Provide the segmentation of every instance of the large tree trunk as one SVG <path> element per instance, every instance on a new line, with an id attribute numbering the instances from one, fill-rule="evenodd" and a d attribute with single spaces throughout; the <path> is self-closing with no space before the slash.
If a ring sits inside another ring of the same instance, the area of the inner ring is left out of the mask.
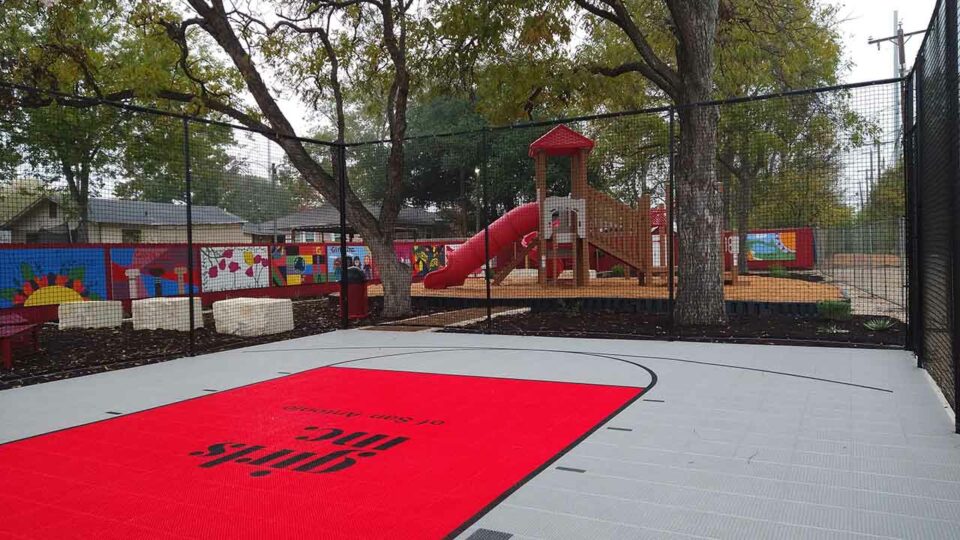
<path id="1" fill-rule="evenodd" d="M 713 57 L 718 11 L 718 0 L 702 0 L 698 1 L 666 0 L 676 27 L 675 34 L 678 38 L 677 55 L 677 72 L 682 79 L 678 117 L 680 129 L 679 159 L 677 168 L 679 253 L 678 270 L 679 283 L 674 315 L 679 325 L 716 325 L 727 322 L 723 295 L 722 238 L 722 200 L 716 173 L 717 106 L 695 105 L 712 99 L 714 63 Z"/>
<path id="2" fill-rule="evenodd" d="M 680 325 L 710 325 L 723 324 L 726 320 L 724 307 L 722 269 L 722 201 L 716 174 L 715 160 L 717 112 L 714 106 L 680 108 L 679 114 L 681 130 L 679 157 L 677 169 L 679 254 L 678 267 L 678 287 L 675 316 Z"/>
<path id="3" fill-rule="evenodd" d="M 380 238 L 365 241 L 377 265 L 384 290 L 384 306 L 383 317 L 392 318 L 400 317 L 409 313 L 411 309 L 411 287 L 412 271 L 410 266 L 399 261 L 392 243 Z"/>

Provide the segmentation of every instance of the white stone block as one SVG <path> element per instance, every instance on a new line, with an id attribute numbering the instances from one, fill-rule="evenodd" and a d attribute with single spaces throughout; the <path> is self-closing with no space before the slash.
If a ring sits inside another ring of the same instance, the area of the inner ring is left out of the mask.
<path id="1" fill-rule="evenodd" d="M 121 326 L 123 319 L 122 301 L 86 301 L 84 302 L 70 302 L 60 304 L 58 309 L 59 327 L 62 330 L 74 328 L 112 328 Z"/>
<path id="2" fill-rule="evenodd" d="M 294 329 L 294 323 L 292 303 L 291 299 L 255 298 L 236 298 L 214 302 L 213 313 L 217 332 L 248 337 L 266 335 L 290 331 Z"/>
<path id="3" fill-rule="evenodd" d="M 190 331 L 189 297 L 176 297 L 170 298 L 156 297 L 146 299 L 134 300 L 132 304 L 133 326 L 135 330 L 153 330 L 160 329 L 182 331 Z M 194 298 L 194 328 L 203 328 L 203 320 L 201 298 Z"/>

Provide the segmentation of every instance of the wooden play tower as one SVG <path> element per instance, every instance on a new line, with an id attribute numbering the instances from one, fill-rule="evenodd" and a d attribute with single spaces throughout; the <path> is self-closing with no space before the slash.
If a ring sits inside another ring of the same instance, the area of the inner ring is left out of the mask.
<path id="1" fill-rule="evenodd" d="M 635 269 L 641 285 L 649 280 L 652 267 L 652 245 L 650 221 L 650 201 L 648 195 L 642 196 L 636 208 L 632 208 L 590 187 L 587 181 L 587 158 L 595 145 L 594 141 L 564 125 L 558 125 L 530 145 L 528 155 L 535 160 L 535 179 L 539 214 L 537 243 L 540 247 L 538 255 L 538 280 L 541 285 L 555 285 L 560 283 L 559 272 L 548 266 L 562 259 L 572 260 L 572 282 L 574 286 L 585 286 L 590 278 L 590 245 L 594 246 Z M 547 191 L 547 160 L 551 157 L 568 157 L 571 161 L 571 184 L 570 195 L 566 197 L 548 196 Z"/>

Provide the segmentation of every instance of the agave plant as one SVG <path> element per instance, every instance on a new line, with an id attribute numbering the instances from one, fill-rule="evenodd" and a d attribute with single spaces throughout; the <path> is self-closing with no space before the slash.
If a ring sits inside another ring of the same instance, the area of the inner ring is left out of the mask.
<path id="1" fill-rule="evenodd" d="M 877 318 L 868 320 L 864 323 L 864 327 L 871 331 L 878 332 L 883 332 L 889 330 L 895 326 L 895 320 L 888 318 Z"/>

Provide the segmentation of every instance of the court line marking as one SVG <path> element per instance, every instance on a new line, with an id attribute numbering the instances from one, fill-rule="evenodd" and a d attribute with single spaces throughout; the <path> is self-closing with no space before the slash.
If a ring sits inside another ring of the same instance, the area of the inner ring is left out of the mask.
<path id="1" fill-rule="evenodd" d="M 644 355 L 636 355 L 623 353 L 609 352 L 593 353 L 585 351 L 554 349 L 499 347 L 491 347 L 453 346 L 457 350 L 477 350 L 522 351 L 562 353 L 602 357 L 629 363 L 625 358 L 649 359 L 741 370 L 803 379 L 864 389 L 888 393 L 895 393 L 892 389 L 842 381 L 788 372 L 728 364 L 672 357 Z M 285 352 L 327 350 L 371 350 L 394 349 L 434 349 L 440 346 L 423 345 L 419 346 L 398 346 L 353 346 L 331 347 L 314 347 L 279 349 L 269 349 L 241 350 L 236 352 L 251 354 L 267 352 Z"/>
<path id="2" fill-rule="evenodd" d="M 553 456 L 549 458 L 494 499 L 443 538 L 452 539 L 457 537 L 524 485 L 555 463 L 594 433 L 644 396 L 656 385 L 658 379 L 655 372 L 639 363 L 598 353 L 592 353 L 580 351 L 567 351 L 571 354 L 600 357 L 626 363 L 642 369 L 648 373 L 651 379 L 649 384 L 643 387 L 631 387 L 639 390 L 637 394 L 597 423 Z M 327 368 L 360 361 L 427 353 L 452 352 L 464 350 L 475 350 L 475 348 L 437 348 L 428 346 L 415 350 L 351 359 L 315 367 L 280 377 L 274 377 L 249 383 L 225 390 L 217 394 L 233 392 L 259 384 Z M 455 374 L 441 374 L 429 372 L 396 370 L 374 368 L 380 371 L 393 371 L 424 374 L 518 380 L 534 382 L 544 382 L 564 384 L 577 384 L 599 386 L 616 386 L 588 383 L 571 382 Z M 15 443 L 112 420 L 115 418 L 104 418 L 6 442 L 0 443 L 0 447 Z M 209 397 L 213 394 L 204 393 L 193 397 L 147 408 L 124 415 L 128 417 L 164 407 Z M 390 347 L 369 347 L 368 349 L 384 349 Z M 548 350 L 545 352 L 565 352 Z"/>

